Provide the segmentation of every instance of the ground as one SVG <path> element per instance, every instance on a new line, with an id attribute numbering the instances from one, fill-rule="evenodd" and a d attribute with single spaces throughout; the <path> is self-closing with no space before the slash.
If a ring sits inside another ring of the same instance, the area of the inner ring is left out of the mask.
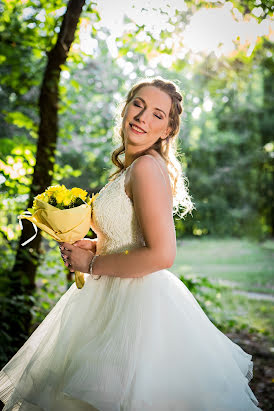
<path id="1" fill-rule="evenodd" d="M 259 407 L 264 411 L 273 411 L 274 397 L 274 353 L 271 341 L 268 337 L 257 334 L 249 334 L 245 331 L 227 333 L 226 334 L 231 340 L 243 348 L 245 351 L 253 356 L 253 378 L 250 382 L 249 385 L 259 402 Z"/>

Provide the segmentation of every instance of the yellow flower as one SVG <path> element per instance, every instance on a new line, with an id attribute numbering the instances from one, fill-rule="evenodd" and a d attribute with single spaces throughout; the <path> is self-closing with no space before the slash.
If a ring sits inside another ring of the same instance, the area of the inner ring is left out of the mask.
<path id="1" fill-rule="evenodd" d="M 63 185 L 57 185 L 53 186 L 49 186 L 45 192 L 50 196 L 51 195 L 55 193 L 55 192 L 59 192 L 65 190 L 67 190 L 65 186 Z"/>
<path id="2" fill-rule="evenodd" d="M 63 201 L 69 192 L 69 191 L 63 184 L 62 186 L 58 185 L 60 186 L 55 186 L 49 187 L 46 191 L 46 192 L 51 198 L 54 197 L 58 205 L 63 203 Z"/>
<path id="3" fill-rule="evenodd" d="M 37 203 L 36 199 L 37 200 L 43 201 L 48 203 L 49 199 L 48 195 L 44 192 L 45 193 L 42 193 L 38 195 L 34 198 L 33 204 L 33 208 L 34 210 L 38 209 Z"/>
<path id="4" fill-rule="evenodd" d="M 66 206 L 68 206 L 75 198 L 73 194 L 69 193 L 63 198 L 63 204 Z"/>
<path id="5" fill-rule="evenodd" d="M 62 203 L 63 199 L 63 195 L 61 193 L 57 193 L 57 191 L 54 196 L 54 198 L 55 198 L 57 203 Z"/>
<path id="6" fill-rule="evenodd" d="M 33 207 L 32 207 L 34 211 L 38 208 L 37 205 L 37 203 L 35 199 L 33 202 Z"/>
<path id="7" fill-rule="evenodd" d="M 85 200 L 88 194 L 87 191 L 80 188 L 75 187 L 70 190 L 70 192 L 76 197 L 78 197 L 82 199 L 83 200 Z"/>
<path id="8" fill-rule="evenodd" d="M 45 193 L 44 193 L 37 195 L 35 198 L 35 200 L 39 200 L 43 201 L 45 196 Z"/>
<path id="9" fill-rule="evenodd" d="M 44 202 L 50 203 L 50 200 L 55 199 L 58 206 L 64 206 L 66 207 L 71 205 L 75 201 L 77 197 L 81 198 L 84 202 L 89 197 L 87 191 L 80 188 L 74 187 L 71 190 L 67 189 L 64 184 L 60 185 L 50 186 L 44 192 L 38 195 L 34 198 L 33 205 L 33 209 L 36 210 L 38 209 L 37 202 L 36 200 L 46 201 Z M 91 200 L 89 200 L 89 204 L 91 204 Z"/>
<path id="10" fill-rule="evenodd" d="M 129 251 L 127 250 L 125 250 L 125 254 L 128 254 Z"/>

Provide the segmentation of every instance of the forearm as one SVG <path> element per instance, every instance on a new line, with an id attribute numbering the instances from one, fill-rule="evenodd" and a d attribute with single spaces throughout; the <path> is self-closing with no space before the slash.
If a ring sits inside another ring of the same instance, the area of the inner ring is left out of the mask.
<path id="1" fill-rule="evenodd" d="M 133 250 L 129 250 L 127 254 L 124 252 L 115 254 L 99 255 L 94 262 L 93 267 L 93 274 L 98 275 L 102 275 L 125 278 L 134 278 L 141 277 L 150 273 L 169 267 L 169 266 L 165 261 L 164 257 L 159 255 L 154 251 L 145 246 Z"/>

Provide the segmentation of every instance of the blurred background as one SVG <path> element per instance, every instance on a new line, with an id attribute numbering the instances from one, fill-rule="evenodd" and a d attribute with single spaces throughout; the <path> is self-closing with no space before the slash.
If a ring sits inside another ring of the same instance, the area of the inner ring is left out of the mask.
<path id="1" fill-rule="evenodd" d="M 0 365 L 4 365 L 35 329 L 74 280 L 63 264 L 57 243 L 44 233 L 39 232 L 36 238 L 23 248 L 20 244 L 34 234 L 32 225 L 25 222 L 23 233 L 19 226 L 17 216 L 31 206 L 34 196 L 45 190 L 49 185 L 64 184 L 69 188 L 77 186 L 96 194 L 108 181 L 109 174 L 114 171 L 110 155 L 119 144 L 113 137 L 117 106 L 124 100 L 129 89 L 141 78 L 159 76 L 175 81 L 182 92 L 184 105 L 179 143 L 182 164 L 196 210 L 184 219 L 174 216 L 177 236 L 177 257 L 171 270 L 188 286 L 211 320 L 237 343 L 254 355 L 255 375 L 251 385 L 264 410 L 270 409 L 273 403 L 274 241 L 273 163 L 274 159 L 273 118 L 273 44 L 274 38 L 273 5 L 272 1 L 250 0 L 237 1 L 129 0 L 69 0 L 1 0 L 0 5 L 0 287 L 1 324 Z"/>

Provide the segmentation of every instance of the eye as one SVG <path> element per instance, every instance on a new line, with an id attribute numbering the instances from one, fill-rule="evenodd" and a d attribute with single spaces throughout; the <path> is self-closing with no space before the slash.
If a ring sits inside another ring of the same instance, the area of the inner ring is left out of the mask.
<path id="1" fill-rule="evenodd" d="M 162 120 L 162 117 L 158 116 L 155 114 L 154 114 L 157 118 Z"/>
<path id="2" fill-rule="evenodd" d="M 141 106 L 139 105 L 135 102 L 134 101 L 134 106 L 141 108 Z"/>

